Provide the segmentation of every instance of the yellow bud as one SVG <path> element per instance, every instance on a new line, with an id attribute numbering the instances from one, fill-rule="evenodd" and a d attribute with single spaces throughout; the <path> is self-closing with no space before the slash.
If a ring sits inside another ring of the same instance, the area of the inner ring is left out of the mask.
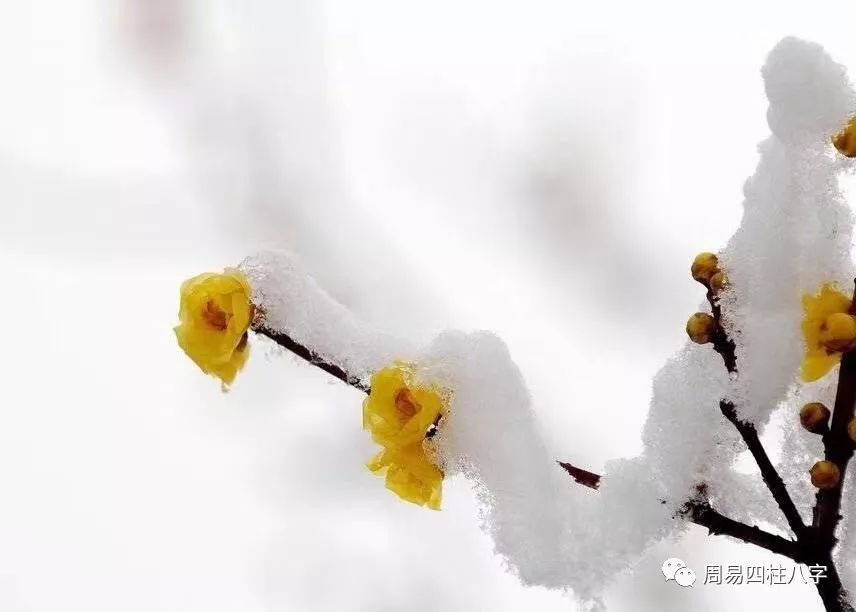
<path id="1" fill-rule="evenodd" d="M 709 285 L 711 289 L 714 294 L 718 294 L 727 286 L 728 282 L 727 276 L 721 271 L 717 271 L 710 279 Z"/>
<path id="2" fill-rule="evenodd" d="M 840 480 L 840 471 L 836 464 L 827 460 L 817 461 L 810 471 L 811 481 L 812 485 L 820 489 L 827 489 L 832 488 L 838 485 Z"/>
<path id="3" fill-rule="evenodd" d="M 856 443 L 856 418 L 853 418 L 849 423 L 847 429 L 849 437 Z"/>
<path id="4" fill-rule="evenodd" d="M 706 313 L 697 312 L 688 319 L 686 327 L 686 332 L 692 341 L 699 344 L 703 344 L 711 342 L 717 326 L 714 318 L 710 315 Z"/>
<path id="5" fill-rule="evenodd" d="M 836 149 L 843 155 L 850 157 L 856 157 L 856 117 L 853 117 L 844 129 L 832 138 L 832 142 Z"/>
<path id="6" fill-rule="evenodd" d="M 824 404 L 817 402 L 813 402 L 804 405 L 800 411 L 800 421 L 802 426 L 808 431 L 814 433 L 820 433 L 826 429 L 830 415 L 830 411 Z"/>
<path id="7" fill-rule="evenodd" d="M 691 267 L 691 273 L 693 278 L 697 281 L 707 286 L 712 276 L 719 271 L 718 266 L 718 259 L 715 254 L 708 252 L 702 252 L 695 257 Z"/>
<path id="8" fill-rule="evenodd" d="M 849 314 L 840 312 L 834 313 L 827 317 L 822 327 L 820 339 L 823 344 L 828 350 L 841 352 L 851 350 L 856 342 L 856 318 Z"/>

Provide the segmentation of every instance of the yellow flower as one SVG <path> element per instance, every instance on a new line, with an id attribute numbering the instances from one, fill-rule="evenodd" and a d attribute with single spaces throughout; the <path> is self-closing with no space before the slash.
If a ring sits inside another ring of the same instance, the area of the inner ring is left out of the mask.
<path id="1" fill-rule="evenodd" d="M 182 283 L 179 315 L 180 324 L 174 329 L 179 345 L 192 360 L 205 372 L 221 379 L 223 390 L 227 389 L 247 361 L 249 352 L 247 333 L 252 317 L 251 288 L 245 276 L 238 269 L 228 268 L 221 274 L 205 273 L 188 280 Z"/>
<path id="2" fill-rule="evenodd" d="M 806 347 L 805 357 L 802 368 L 802 379 L 808 382 L 821 378 L 833 368 L 841 359 L 841 352 L 850 349 L 856 336 L 856 326 L 848 313 L 852 299 L 839 291 L 831 284 L 825 284 L 817 295 L 803 295 L 804 320 L 801 325 Z"/>
<path id="3" fill-rule="evenodd" d="M 363 427 L 372 433 L 372 440 L 385 448 L 366 464 L 373 473 L 386 475 L 386 486 L 404 500 L 439 511 L 441 505 L 443 472 L 431 461 L 425 435 L 446 411 L 446 403 L 442 395 L 435 390 L 414 385 L 414 369 L 407 364 L 397 363 L 391 366 L 376 372 L 371 379 L 371 390 L 363 405 Z"/>

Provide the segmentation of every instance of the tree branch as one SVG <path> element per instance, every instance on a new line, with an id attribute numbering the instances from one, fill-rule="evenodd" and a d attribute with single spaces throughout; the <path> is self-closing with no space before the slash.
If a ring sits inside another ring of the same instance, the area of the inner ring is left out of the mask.
<path id="1" fill-rule="evenodd" d="M 806 525 L 788 492 L 785 484 L 772 463 L 759 437 L 757 430 L 753 424 L 739 419 L 733 403 L 722 400 L 720 404 L 720 410 L 723 415 L 738 431 L 759 468 L 764 482 L 786 519 L 790 528 L 798 539 L 806 532 Z M 737 363 L 734 343 L 727 335 L 721 323 L 721 311 L 718 299 L 709 288 L 707 295 L 717 327 L 713 339 L 713 348 L 720 354 L 729 373 L 734 375 L 737 371 Z"/>
<path id="2" fill-rule="evenodd" d="M 843 354 L 840 366 L 835 400 L 832 417 L 828 431 L 823 436 L 825 459 L 834 463 L 840 471 L 840 478 L 837 486 L 827 489 L 819 489 L 813 513 L 813 526 L 816 530 L 820 546 L 830 552 L 836 543 L 835 530 L 841 518 L 840 509 L 842 493 L 846 471 L 848 464 L 854 453 L 854 447 L 847 430 L 848 426 L 856 411 L 856 352 L 852 351 Z M 856 314 L 856 298 L 850 308 L 850 314 Z"/>
<path id="3" fill-rule="evenodd" d="M 710 533 L 730 536 L 796 560 L 798 553 L 795 542 L 786 539 L 764 531 L 756 527 L 744 524 L 724 516 L 713 510 L 708 501 L 691 500 L 686 503 L 680 514 L 692 522 L 708 528 Z M 284 348 L 349 385 L 365 393 L 370 391 L 369 387 L 357 379 L 348 375 L 341 367 L 327 361 L 283 332 L 276 332 L 259 323 L 253 326 L 254 331 L 269 338 Z M 572 476 L 577 483 L 596 490 L 599 486 L 601 477 L 597 474 L 565 462 L 559 461 L 559 465 Z"/>
<path id="4" fill-rule="evenodd" d="M 308 348 L 293 339 L 285 333 L 272 330 L 261 323 L 254 323 L 252 329 L 257 333 L 266 336 L 284 348 L 343 382 L 365 393 L 369 393 L 370 388 L 360 380 L 351 376 L 339 366 L 328 361 L 319 356 Z"/>
<path id="5" fill-rule="evenodd" d="M 805 534 L 806 527 L 800 514 L 788 492 L 785 484 L 772 463 L 761 442 L 757 431 L 753 424 L 742 421 L 738 418 L 734 405 L 727 401 L 720 401 L 720 410 L 729 422 L 737 429 L 759 468 L 763 480 L 786 519 L 792 531 L 798 538 Z"/>
<path id="6" fill-rule="evenodd" d="M 715 511 L 707 500 L 691 500 L 686 503 L 682 511 L 683 515 L 694 523 L 707 528 L 710 534 L 729 536 L 789 558 L 797 562 L 803 562 L 804 555 L 798 543 L 780 536 L 772 534 L 757 527 L 738 522 Z"/>
<path id="7" fill-rule="evenodd" d="M 728 536 L 787 557 L 799 563 L 826 566 L 826 576 L 815 584 L 827 612 L 854 612 L 839 577 L 831 552 L 835 543 L 834 532 L 840 518 L 841 483 L 833 489 L 818 492 L 813 528 L 806 527 L 783 482 L 765 451 L 754 425 L 740 420 L 732 403 L 723 400 L 720 405 L 721 414 L 737 429 L 757 463 L 764 481 L 797 537 L 796 542 L 724 516 L 713 509 L 701 485 L 698 497 L 687 501 L 677 514 L 692 522 L 707 528 L 710 534 Z M 841 472 L 842 482 L 847 465 L 853 454 L 853 446 L 847 435 L 847 426 L 856 409 L 856 353 L 844 353 L 839 376 L 839 385 L 831 428 L 824 438 L 827 459 L 835 462 Z M 365 393 L 370 393 L 370 387 L 357 378 L 351 376 L 341 367 L 324 359 L 286 334 L 265 327 L 261 318 L 252 325 L 253 331 L 269 338 L 287 350 L 345 383 Z M 734 345 L 719 324 L 720 314 L 718 305 L 709 293 L 718 329 L 713 339 L 714 349 L 720 353 L 729 372 L 736 372 Z M 600 475 L 559 460 L 558 464 L 579 484 L 597 490 L 601 480 Z"/>

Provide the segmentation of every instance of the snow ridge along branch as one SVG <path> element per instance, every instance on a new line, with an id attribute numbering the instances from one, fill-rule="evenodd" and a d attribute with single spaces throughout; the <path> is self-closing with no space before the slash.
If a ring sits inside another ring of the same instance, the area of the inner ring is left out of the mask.
<path id="1" fill-rule="evenodd" d="M 824 565 L 827 574 L 818 581 L 817 590 L 828 612 L 853 612 L 833 559 L 832 552 L 837 541 L 833 533 L 841 517 L 839 513 L 844 472 L 853 453 L 853 445 L 847 433 L 847 426 L 856 411 L 856 353 L 846 353 L 843 358 L 831 427 L 824 437 L 827 460 L 835 462 L 842 474 L 841 481 L 834 488 L 818 490 L 813 525 L 806 526 L 785 485 L 770 459 L 753 424 L 739 419 L 733 403 L 723 399 L 719 406 L 721 413 L 738 431 L 759 468 L 762 478 L 795 535 L 795 539 L 786 538 L 724 516 L 712 507 L 704 482 L 696 486 L 696 494 L 685 502 L 678 515 L 707 529 L 711 534 L 729 536 L 807 565 Z M 368 385 L 284 333 L 265 326 L 263 316 L 254 317 L 251 329 L 339 380 L 366 394 L 372 391 Z M 720 323 L 721 311 L 715 292 L 709 288 L 707 295 L 716 327 L 710 344 L 722 357 L 725 366 L 732 375 L 737 373 L 734 345 Z M 559 465 L 579 484 L 595 490 L 599 488 L 601 476 L 567 462 L 557 461 Z"/>

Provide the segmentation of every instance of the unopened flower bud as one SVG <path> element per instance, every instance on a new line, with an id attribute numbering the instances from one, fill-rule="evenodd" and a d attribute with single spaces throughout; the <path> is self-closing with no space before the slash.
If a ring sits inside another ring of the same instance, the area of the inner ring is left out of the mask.
<path id="1" fill-rule="evenodd" d="M 724 272 L 718 271 L 711 277 L 709 282 L 710 288 L 714 295 L 718 294 L 728 285 L 728 281 L 727 277 Z"/>
<path id="2" fill-rule="evenodd" d="M 849 437 L 856 443 L 856 418 L 853 418 L 849 423 L 847 429 Z"/>
<path id="3" fill-rule="evenodd" d="M 811 481 L 812 485 L 820 489 L 827 489 L 832 488 L 838 485 L 840 481 L 840 471 L 836 464 L 827 460 L 817 461 L 810 471 Z"/>
<path id="4" fill-rule="evenodd" d="M 703 344 L 711 342 L 717 326 L 715 319 L 707 313 L 697 312 L 688 319 L 686 327 L 686 331 L 690 339 L 694 342 L 699 344 Z"/>
<path id="5" fill-rule="evenodd" d="M 843 155 L 850 157 L 856 157 L 856 117 L 853 117 L 844 129 L 832 138 L 833 146 Z"/>
<path id="6" fill-rule="evenodd" d="M 828 350 L 841 352 L 851 350 L 856 344 L 856 317 L 847 313 L 839 312 L 831 315 L 826 319 L 821 330 L 821 341 Z"/>
<path id="7" fill-rule="evenodd" d="M 819 402 L 812 402 L 804 405 L 800 411 L 800 421 L 802 426 L 808 431 L 814 433 L 818 433 L 822 432 L 827 428 L 830 412 L 828 408 L 823 404 Z"/>
<path id="8" fill-rule="evenodd" d="M 697 281 L 707 286 L 712 276 L 719 271 L 718 266 L 718 259 L 715 254 L 708 252 L 703 252 L 695 257 L 691 267 L 691 273 L 693 278 Z"/>

